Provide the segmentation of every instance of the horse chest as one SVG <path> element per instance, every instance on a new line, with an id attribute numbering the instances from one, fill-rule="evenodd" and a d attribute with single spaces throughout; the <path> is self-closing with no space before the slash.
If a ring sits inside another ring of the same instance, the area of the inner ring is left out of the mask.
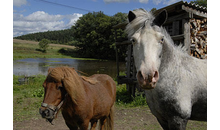
<path id="1" fill-rule="evenodd" d="M 163 89 L 159 87 L 152 90 L 146 90 L 145 92 L 146 96 L 146 100 L 150 109 L 151 109 L 151 112 L 157 117 L 159 116 L 168 117 L 174 114 L 175 113 L 182 116 L 183 117 L 189 117 L 191 112 L 191 102 L 190 97 L 182 98 L 182 96 L 178 95 L 177 96 L 177 92 L 171 89 Z"/>

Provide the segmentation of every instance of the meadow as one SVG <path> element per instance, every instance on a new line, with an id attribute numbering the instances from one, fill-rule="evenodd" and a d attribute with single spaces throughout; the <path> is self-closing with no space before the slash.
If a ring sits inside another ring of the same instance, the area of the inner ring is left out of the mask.
<path id="1" fill-rule="evenodd" d="M 29 77 L 27 82 L 21 82 L 26 76 L 19 76 L 13 75 L 13 123 L 14 129 L 18 130 L 41 129 L 51 129 L 56 130 L 63 129 L 67 129 L 63 119 L 60 113 L 57 119 L 55 119 L 56 124 L 53 126 L 49 124 L 49 123 L 42 119 L 39 113 L 39 108 L 43 100 L 44 92 L 42 85 L 46 77 L 45 75 L 37 75 Z M 148 107 L 143 94 L 138 92 L 135 97 L 130 97 L 126 89 L 126 84 L 122 85 L 117 85 L 117 93 L 115 118 L 115 129 L 118 130 L 126 129 L 127 130 L 143 130 L 147 129 L 154 130 L 160 130 L 162 129 L 154 116 L 153 116 Z M 28 58 L 74 58 L 76 57 L 62 54 L 59 50 L 63 49 L 67 49 L 68 47 L 59 46 L 57 45 L 53 46 L 49 46 L 47 53 L 42 52 L 37 50 L 38 46 L 36 43 L 34 43 L 23 41 L 22 43 L 14 42 L 13 47 L 13 60 Z M 205 122 L 193 121 L 189 121 L 187 126 L 187 130 L 207 130 L 207 123 Z"/>

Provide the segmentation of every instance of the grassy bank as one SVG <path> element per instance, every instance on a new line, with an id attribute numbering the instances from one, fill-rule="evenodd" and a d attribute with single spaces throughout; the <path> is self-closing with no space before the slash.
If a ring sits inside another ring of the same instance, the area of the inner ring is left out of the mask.
<path id="1" fill-rule="evenodd" d="M 13 79 L 13 106 L 14 108 L 13 112 L 14 116 L 14 121 L 20 121 L 27 120 L 35 118 L 41 118 L 38 112 L 40 105 L 43 100 L 44 92 L 42 85 L 46 77 L 47 76 L 42 75 L 38 75 L 34 76 L 31 78 L 29 78 L 29 81 L 23 84 L 20 84 L 20 80 L 24 78 L 24 76 L 15 76 L 14 74 Z M 117 96 L 116 105 L 118 106 L 127 108 L 128 107 L 134 107 L 143 106 L 147 107 L 146 101 L 144 97 L 142 96 L 136 96 L 132 102 L 132 97 L 129 97 L 125 85 L 121 85 L 117 86 Z"/>
<path id="2" fill-rule="evenodd" d="M 14 40 L 13 47 L 13 60 L 25 59 L 26 58 L 72 58 L 82 60 L 96 60 L 98 59 L 86 58 L 77 58 L 79 57 L 75 52 L 73 48 L 75 48 L 72 46 L 63 45 L 55 44 L 50 44 L 48 48 L 46 53 L 41 51 L 38 46 L 37 42 L 28 41 L 22 40 L 16 41 L 18 40 Z"/>

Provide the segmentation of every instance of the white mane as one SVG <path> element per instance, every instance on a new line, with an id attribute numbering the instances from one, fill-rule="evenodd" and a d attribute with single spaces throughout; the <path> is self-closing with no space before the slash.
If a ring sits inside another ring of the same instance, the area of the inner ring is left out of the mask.
<path id="1" fill-rule="evenodd" d="M 142 9 L 138 9 L 133 11 L 135 13 L 136 17 L 136 18 L 127 25 L 125 31 L 128 35 L 128 37 L 130 37 L 136 32 L 143 27 L 144 27 L 145 23 L 145 22 L 150 21 L 152 24 L 153 19 L 154 21 L 154 16 L 149 12 L 145 11 L 147 10 Z"/>

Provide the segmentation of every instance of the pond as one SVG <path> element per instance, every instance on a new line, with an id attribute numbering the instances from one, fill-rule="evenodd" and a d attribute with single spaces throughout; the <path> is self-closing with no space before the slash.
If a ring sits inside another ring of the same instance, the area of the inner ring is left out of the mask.
<path id="1" fill-rule="evenodd" d="M 49 67 L 67 66 L 72 67 L 89 75 L 100 73 L 101 74 L 107 74 L 114 78 L 115 78 L 117 74 L 116 69 L 116 63 L 115 61 L 111 61 L 91 60 L 82 60 L 63 58 L 26 58 L 28 59 L 23 59 L 14 61 L 13 64 L 13 74 L 16 75 L 22 75 L 29 76 L 41 74 L 43 75 L 47 75 L 47 71 Z M 124 71 L 125 69 L 125 65 L 124 63 L 120 63 L 120 71 Z"/>

